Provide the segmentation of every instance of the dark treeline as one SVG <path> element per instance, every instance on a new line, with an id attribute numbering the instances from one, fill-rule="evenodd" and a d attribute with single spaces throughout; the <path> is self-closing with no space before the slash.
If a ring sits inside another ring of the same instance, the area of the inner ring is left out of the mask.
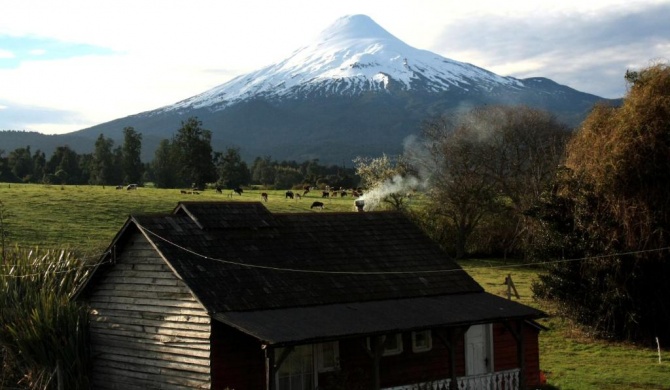
<path id="1" fill-rule="evenodd" d="M 273 160 L 270 156 L 257 157 L 250 166 L 242 160 L 239 148 L 229 148 L 224 151 L 213 151 L 211 145 L 211 131 L 202 128 L 202 123 L 196 117 L 186 120 L 172 139 L 165 139 L 160 143 L 152 161 L 145 163 L 141 162 L 142 135 L 132 127 L 123 128 L 124 138 L 122 145 L 115 145 L 113 140 L 100 135 L 95 142 L 93 153 L 78 154 L 67 145 L 57 147 L 50 157 L 40 150 L 31 151 L 30 145 L 10 151 L 0 150 L 0 182 L 87 185 L 119 185 L 152 183 L 158 188 L 203 188 L 208 185 L 230 189 L 242 186 L 253 185 L 281 189 L 305 185 L 328 185 L 338 187 L 354 187 L 358 181 L 353 168 L 346 168 L 334 165 L 321 165 L 317 159 L 302 162 Z"/>

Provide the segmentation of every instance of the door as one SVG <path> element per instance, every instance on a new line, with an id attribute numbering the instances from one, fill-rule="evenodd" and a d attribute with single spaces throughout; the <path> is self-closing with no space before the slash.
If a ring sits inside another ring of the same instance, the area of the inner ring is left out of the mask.
<path id="1" fill-rule="evenodd" d="M 469 328 L 465 335 L 466 376 L 485 374 L 493 371 L 493 366 L 491 340 L 491 324 L 482 324 L 480 325 L 474 325 Z"/>

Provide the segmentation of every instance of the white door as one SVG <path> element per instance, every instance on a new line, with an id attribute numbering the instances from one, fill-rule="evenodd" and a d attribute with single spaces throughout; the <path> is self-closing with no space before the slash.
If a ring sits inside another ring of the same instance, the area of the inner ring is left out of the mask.
<path id="1" fill-rule="evenodd" d="M 491 345 L 491 328 L 489 324 L 483 324 L 481 325 L 474 325 L 469 328 L 465 335 L 465 348 L 466 370 L 466 375 L 477 375 L 492 372 L 493 367 Z"/>

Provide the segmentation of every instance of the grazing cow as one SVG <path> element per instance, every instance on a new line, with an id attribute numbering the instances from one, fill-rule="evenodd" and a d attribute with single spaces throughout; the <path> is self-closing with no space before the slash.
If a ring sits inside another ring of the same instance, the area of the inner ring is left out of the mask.
<path id="1" fill-rule="evenodd" d="M 136 190 L 137 188 L 137 184 L 129 184 L 128 186 L 127 184 L 126 190 Z"/>
<path id="2" fill-rule="evenodd" d="M 322 198 L 328 198 L 330 197 L 330 193 L 327 191 L 323 191 L 322 194 Z"/>
<path id="3" fill-rule="evenodd" d="M 216 192 L 218 193 L 222 193 L 222 188 L 221 186 L 217 186 L 216 188 Z"/>
<path id="4" fill-rule="evenodd" d="M 303 197 L 298 193 L 295 194 L 296 200 L 299 200 Z"/>
<path id="5" fill-rule="evenodd" d="M 324 203 L 316 201 L 314 202 L 313 202 L 310 208 L 310 209 L 317 208 L 323 209 L 324 207 Z"/>
<path id="6" fill-rule="evenodd" d="M 180 190 L 180 193 L 182 194 L 186 194 L 189 193 L 185 190 Z"/>
<path id="7" fill-rule="evenodd" d="M 268 201 L 268 194 L 264 192 L 261 195 L 261 199 L 266 202 Z"/>
<path id="8" fill-rule="evenodd" d="M 285 193 L 285 199 L 294 199 L 294 193 L 290 190 Z"/>
<path id="9" fill-rule="evenodd" d="M 232 191 L 235 193 L 236 193 L 241 196 L 243 192 L 243 189 L 239 187 L 236 188 Z"/>
<path id="10" fill-rule="evenodd" d="M 117 187 L 116 185 L 116 190 L 122 190 L 123 188 L 123 186 L 122 185 L 118 185 Z"/>

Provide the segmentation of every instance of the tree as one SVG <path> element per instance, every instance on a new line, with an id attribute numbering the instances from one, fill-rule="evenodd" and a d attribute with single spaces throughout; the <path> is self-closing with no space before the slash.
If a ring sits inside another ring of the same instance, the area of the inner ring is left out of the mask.
<path id="1" fill-rule="evenodd" d="M 395 210 L 404 210 L 411 195 L 412 190 L 418 186 L 419 182 L 413 175 L 407 160 L 403 156 L 399 156 L 394 159 L 384 154 L 380 157 L 375 158 L 361 157 L 355 157 L 354 162 L 356 173 L 361 179 L 361 185 L 363 186 L 365 194 L 363 198 L 366 210 L 374 209 L 378 204 L 383 203 Z"/>
<path id="2" fill-rule="evenodd" d="M 103 134 L 100 134 L 95 143 L 92 162 L 91 160 L 90 180 L 91 184 L 105 185 L 112 184 L 112 180 L 114 175 L 114 157 L 112 149 L 114 143 L 112 139 L 106 139 Z"/>
<path id="3" fill-rule="evenodd" d="M 68 183 L 73 184 L 82 184 L 86 183 L 86 180 L 82 180 L 81 174 L 82 170 L 79 164 L 79 157 L 76 152 L 75 152 L 67 146 L 58 146 L 47 163 L 47 172 L 53 175 L 58 179 L 60 184 L 64 184 Z"/>
<path id="4" fill-rule="evenodd" d="M 32 159 L 33 161 L 33 182 L 42 182 L 44 178 L 45 174 L 46 166 L 46 157 L 45 153 L 38 149 L 33 155 Z"/>
<path id="5" fill-rule="evenodd" d="M 155 186 L 159 188 L 176 188 L 180 183 L 177 172 L 179 166 L 172 143 L 168 140 L 164 139 L 159 144 L 155 152 L 154 158 L 152 162 L 152 168 Z"/>
<path id="6" fill-rule="evenodd" d="M 252 178 L 252 182 L 267 186 L 269 185 L 273 185 L 275 181 L 275 163 L 272 161 L 270 156 L 266 156 L 262 158 L 258 157 L 255 159 L 251 170 Z"/>
<path id="7" fill-rule="evenodd" d="M 486 149 L 474 127 L 460 124 L 454 124 L 445 118 L 425 124 L 424 133 L 428 142 L 429 165 L 421 168 L 431 172 L 428 194 L 429 208 L 435 217 L 448 227 L 447 231 L 452 231 L 453 246 L 457 259 L 465 255 L 469 238 L 485 216 L 502 210 L 504 205 L 496 190 L 495 182 L 487 176 L 484 154 Z"/>
<path id="8" fill-rule="evenodd" d="M 670 67 L 658 64 L 641 71 L 626 74 L 630 87 L 621 107 L 596 106 L 568 146 L 565 167 L 556 178 L 552 191 L 546 194 L 545 202 L 534 213 L 544 223 L 546 240 L 537 244 L 537 256 L 561 255 L 589 260 L 556 263 L 534 288 L 538 296 L 556 300 L 568 316 L 589 327 L 602 336 L 628 340 L 651 341 L 655 337 L 670 338 L 670 283 L 670 264 L 667 260 L 667 248 L 670 242 Z"/>
<path id="9" fill-rule="evenodd" d="M 455 250 L 458 257 L 465 255 L 471 238 L 479 229 L 488 231 L 475 246 L 480 250 L 502 250 L 504 255 L 515 247 L 519 246 L 529 234 L 529 225 L 525 213 L 537 200 L 552 178 L 563 155 L 564 146 L 570 134 L 566 126 L 560 123 L 549 113 L 528 107 L 487 106 L 474 109 L 456 118 L 441 117 L 425 122 L 423 130 L 423 149 L 414 156 L 408 156 L 421 171 L 430 173 L 429 189 L 430 206 L 449 228 L 441 230 L 450 232 L 455 238 Z M 497 244 L 491 244 L 490 235 L 495 235 Z"/>
<path id="10" fill-rule="evenodd" d="M 124 141 L 122 151 L 122 158 L 123 182 L 127 184 L 130 183 L 135 183 L 140 184 L 143 182 L 144 166 L 141 160 L 142 134 L 135 131 L 134 127 L 126 127 L 123 129 L 124 137 Z"/>
<path id="11" fill-rule="evenodd" d="M 32 181 L 34 164 L 31 155 L 30 146 L 23 148 L 18 148 L 8 154 L 8 164 L 14 176 L 24 182 L 28 182 Z"/>
<path id="12" fill-rule="evenodd" d="M 188 185 L 196 187 L 203 187 L 208 182 L 214 182 L 216 179 L 216 170 L 213 161 L 213 157 L 211 143 L 211 131 L 202 128 L 202 122 L 195 117 L 189 117 L 186 122 L 182 121 L 181 126 L 174 138 L 172 144 L 177 158 L 179 162 L 179 176 L 182 185 Z"/>
<path id="13" fill-rule="evenodd" d="M 223 187 L 233 189 L 249 183 L 251 179 L 251 175 L 246 163 L 242 160 L 239 148 L 227 148 L 225 155 L 217 154 L 216 162 L 218 177 L 217 183 Z"/>

